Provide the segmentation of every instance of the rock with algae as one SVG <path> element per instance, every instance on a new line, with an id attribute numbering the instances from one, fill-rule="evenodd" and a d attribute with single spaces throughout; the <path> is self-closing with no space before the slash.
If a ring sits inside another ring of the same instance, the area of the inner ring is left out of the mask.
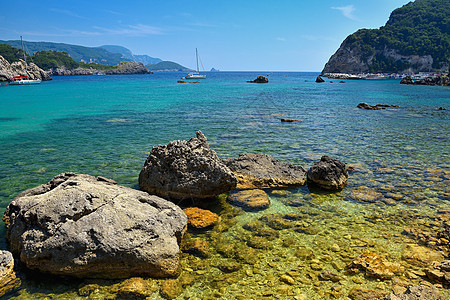
<path id="1" fill-rule="evenodd" d="M 395 263 L 387 261 L 379 255 L 373 252 L 365 254 L 362 254 L 355 259 L 347 266 L 347 270 L 351 273 L 358 273 L 361 271 L 365 272 L 366 276 L 382 279 L 390 279 L 396 275 L 403 273 L 404 269 L 399 263 Z"/>
<path id="2" fill-rule="evenodd" d="M 187 216 L 188 220 L 188 227 L 195 229 L 203 229 L 211 227 L 215 225 L 216 225 L 219 220 L 219 216 L 216 214 L 208 210 L 197 208 L 199 207 L 188 207 L 183 210 Z"/>
<path id="3" fill-rule="evenodd" d="M 242 189 L 247 188 L 270 188 L 279 187 L 300 186 L 305 184 L 306 180 L 306 171 L 300 166 L 287 163 L 281 162 L 269 155 L 261 154 L 246 153 L 244 154 L 240 154 L 238 158 L 224 160 L 225 164 L 231 169 L 238 179 L 238 188 Z"/>
<path id="4" fill-rule="evenodd" d="M 257 189 L 251 189 L 249 190 L 240 190 L 231 192 L 229 196 L 229 202 L 234 205 L 242 207 L 245 210 L 260 210 L 268 208 L 270 204 L 270 200 L 267 194 L 263 190 Z"/>

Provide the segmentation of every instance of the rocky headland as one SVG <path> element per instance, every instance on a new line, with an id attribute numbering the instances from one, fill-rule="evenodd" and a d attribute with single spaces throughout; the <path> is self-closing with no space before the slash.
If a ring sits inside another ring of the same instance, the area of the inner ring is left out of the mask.
<path id="1" fill-rule="evenodd" d="M 393 11 L 386 24 L 378 29 L 360 29 L 347 37 L 325 65 L 322 73 L 346 73 L 350 74 L 371 73 L 400 73 L 408 74 L 422 72 L 449 70 L 449 33 L 447 25 L 449 21 L 450 9 L 447 0 L 415 0 Z"/>
<path id="2" fill-rule="evenodd" d="M 36 80 L 41 80 L 45 81 L 52 80 L 48 73 L 43 70 L 33 63 L 32 62 L 27 64 L 27 68 L 24 60 L 20 60 L 11 64 L 7 60 L 0 56 L 0 82 L 5 81 L 9 81 L 15 76 L 29 76 L 29 79 Z"/>

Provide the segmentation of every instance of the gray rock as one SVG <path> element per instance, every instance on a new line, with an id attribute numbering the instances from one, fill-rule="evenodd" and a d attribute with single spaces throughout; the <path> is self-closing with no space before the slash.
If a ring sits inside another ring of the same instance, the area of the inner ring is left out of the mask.
<path id="1" fill-rule="evenodd" d="M 237 179 L 229 168 L 224 164 L 213 150 L 209 148 L 206 137 L 198 130 L 196 137 L 192 138 L 188 141 L 173 141 L 166 145 L 160 145 L 153 148 L 142 169 L 139 176 L 139 185 L 141 189 L 150 193 L 158 195 L 162 197 L 177 200 L 196 198 L 213 198 L 220 194 L 230 191 L 236 187 Z"/>
<path id="2" fill-rule="evenodd" d="M 321 83 L 325 82 L 325 80 L 319 76 L 318 76 L 315 81 L 317 83 Z"/>
<path id="3" fill-rule="evenodd" d="M 394 294 L 392 293 L 383 298 L 385 300 L 444 300 L 445 298 L 435 287 L 419 286 L 409 286 L 405 292 L 400 294 Z"/>
<path id="4" fill-rule="evenodd" d="M 258 154 L 246 153 L 244 154 L 240 154 L 238 158 L 232 159 L 225 159 L 224 162 L 233 172 L 239 180 L 238 188 L 268 188 L 279 187 L 300 186 L 305 184 L 306 180 L 306 171 L 300 166 L 282 162 L 277 160 L 271 156 L 263 154 Z"/>
<path id="5" fill-rule="evenodd" d="M 257 76 L 257 78 L 256 79 L 251 81 L 246 81 L 249 83 L 267 83 L 270 81 L 264 76 Z"/>
<path id="6" fill-rule="evenodd" d="M 347 168 L 345 164 L 336 159 L 334 159 L 328 156 L 322 156 L 320 161 L 315 163 L 307 172 L 307 178 L 308 182 L 317 185 L 322 188 L 329 190 L 337 190 L 341 189 L 345 186 L 347 182 L 348 176 Z"/>
<path id="7" fill-rule="evenodd" d="M 87 175 L 70 173 L 62 173 L 47 183 L 19 194 L 7 207 L 5 214 L 8 226 L 6 236 L 12 252 L 29 268 L 53 274 L 80 277 L 111 278 L 121 278 L 139 275 L 157 277 L 173 276 L 177 274 L 179 265 L 179 244 L 187 224 L 187 217 L 181 209 L 172 203 L 158 197 L 149 195 L 144 192 L 121 186 L 109 179 Z"/>

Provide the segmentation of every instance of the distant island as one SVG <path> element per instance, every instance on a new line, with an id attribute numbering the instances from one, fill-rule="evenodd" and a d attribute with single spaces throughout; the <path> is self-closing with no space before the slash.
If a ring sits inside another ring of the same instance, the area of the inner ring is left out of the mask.
<path id="1" fill-rule="evenodd" d="M 393 11 L 386 25 L 378 29 L 361 29 L 347 37 L 336 52 L 325 65 L 322 74 L 329 73 L 341 73 L 356 74 L 368 72 L 373 73 L 408 73 L 448 71 L 450 62 L 450 6 L 448 0 L 417 0 Z"/>

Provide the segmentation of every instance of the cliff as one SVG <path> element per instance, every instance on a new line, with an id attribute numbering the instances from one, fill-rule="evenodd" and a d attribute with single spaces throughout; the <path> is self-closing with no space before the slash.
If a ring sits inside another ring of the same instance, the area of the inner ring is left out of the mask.
<path id="1" fill-rule="evenodd" d="M 447 0 L 416 0 L 415 2 L 411 2 L 400 8 L 393 11 L 386 25 L 378 29 L 361 29 L 346 38 L 339 48 L 326 64 L 322 73 L 358 73 L 369 72 L 376 73 L 380 72 L 387 73 L 412 73 L 448 70 L 450 59 L 450 7 Z"/>
<path id="2" fill-rule="evenodd" d="M 142 63 L 130 62 L 122 62 L 114 68 L 110 69 L 83 68 L 79 67 L 74 69 L 69 69 L 65 67 L 60 67 L 48 70 L 50 71 L 47 72 L 53 76 L 60 76 L 83 75 L 117 75 L 140 74 L 152 74 L 152 72 L 147 69 Z"/>
<path id="3" fill-rule="evenodd" d="M 43 70 L 33 63 L 28 63 L 28 74 L 27 74 L 25 66 L 25 61 L 20 60 L 11 64 L 5 59 L 0 55 L 0 81 L 9 81 L 12 77 L 17 76 L 24 76 L 28 75 L 29 78 L 34 80 L 37 79 L 45 81 L 48 80 L 52 80 L 52 78 Z"/>

